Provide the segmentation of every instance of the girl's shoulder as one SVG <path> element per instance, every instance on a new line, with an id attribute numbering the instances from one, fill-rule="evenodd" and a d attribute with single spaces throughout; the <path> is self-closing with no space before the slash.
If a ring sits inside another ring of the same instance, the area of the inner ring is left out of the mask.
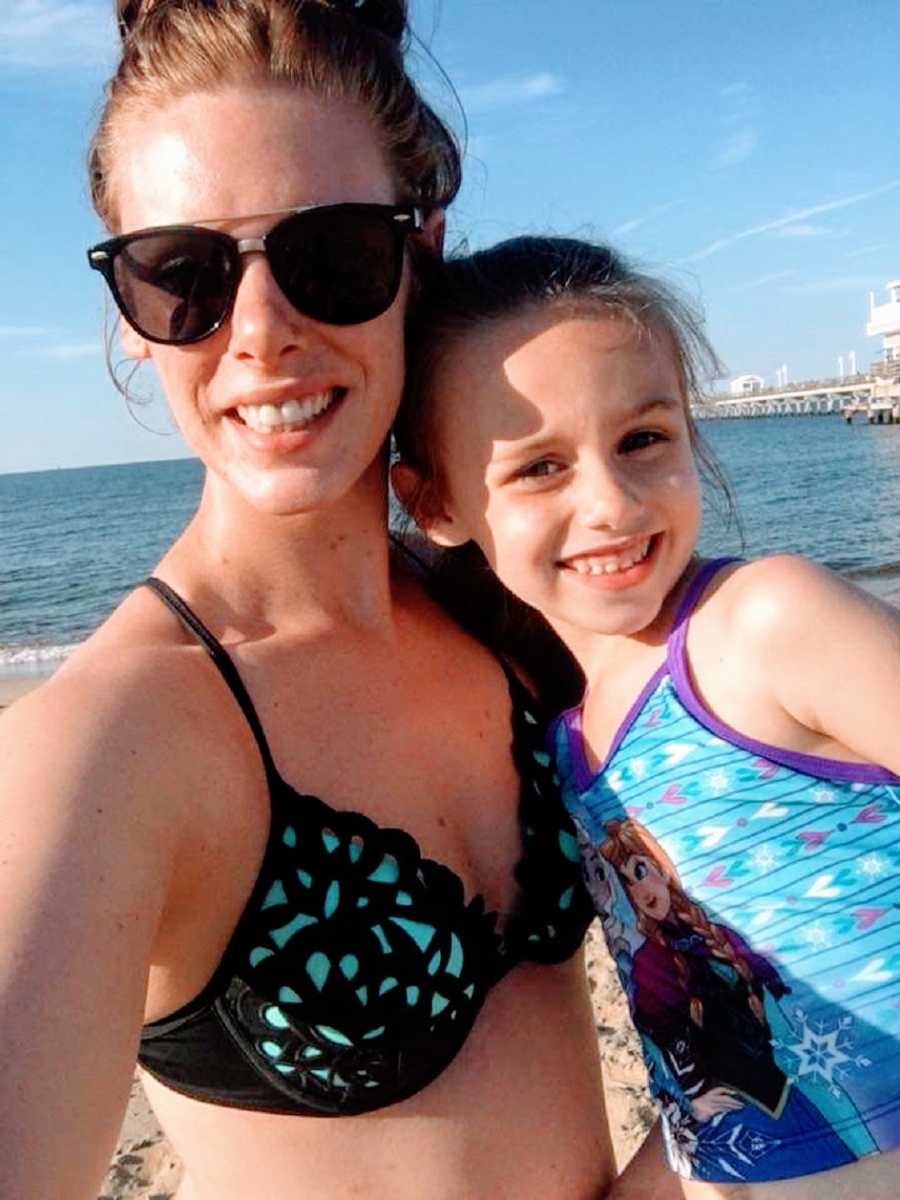
<path id="1" fill-rule="evenodd" d="M 856 624 L 861 617 L 896 618 L 895 611 L 826 567 L 800 555 L 774 554 L 756 559 L 729 564 L 716 574 L 697 607 L 696 623 L 756 655 L 768 648 L 776 652 L 793 644 L 797 637 L 806 638 L 814 633 L 819 637 L 838 630 L 849 622 Z"/>

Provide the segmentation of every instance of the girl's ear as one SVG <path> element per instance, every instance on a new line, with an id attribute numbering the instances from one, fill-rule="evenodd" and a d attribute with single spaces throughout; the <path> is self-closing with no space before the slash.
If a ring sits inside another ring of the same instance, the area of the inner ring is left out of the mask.
<path id="1" fill-rule="evenodd" d="M 437 545 L 445 547 L 459 546 L 470 540 L 469 534 L 460 528 L 455 518 L 447 512 L 432 482 L 424 480 L 418 471 L 408 463 L 396 462 L 391 466 L 391 484 L 396 495 L 406 510 L 429 540 Z"/>
<path id="2" fill-rule="evenodd" d="M 125 354 L 132 359 L 139 360 L 150 358 L 150 343 L 121 317 L 119 323 L 119 338 Z"/>

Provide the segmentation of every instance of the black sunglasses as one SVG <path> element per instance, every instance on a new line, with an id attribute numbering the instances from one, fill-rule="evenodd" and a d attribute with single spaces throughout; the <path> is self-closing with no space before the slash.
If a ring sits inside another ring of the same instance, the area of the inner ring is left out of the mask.
<path id="1" fill-rule="evenodd" d="M 359 203 L 347 203 L 283 210 L 258 216 L 289 214 L 262 237 L 237 239 L 226 233 L 199 225 L 175 225 L 139 230 L 110 239 L 87 250 L 89 265 L 103 275 L 123 316 L 135 330 L 149 341 L 181 346 L 204 339 L 220 328 L 232 309 L 241 272 L 240 255 L 251 252 L 265 252 L 273 278 L 289 302 L 299 312 L 319 322 L 335 325 L 354 325 L 374 319 L 391 307 L 401 284 L 405 236 L 421 229 L 420 212 L 414 207 Z"/>

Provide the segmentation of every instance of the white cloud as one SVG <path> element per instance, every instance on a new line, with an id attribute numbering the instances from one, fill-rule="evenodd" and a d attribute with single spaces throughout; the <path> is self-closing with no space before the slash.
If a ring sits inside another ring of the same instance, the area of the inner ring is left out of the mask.
<path id="1" fill-rule="evenodd" d="M 851 258 L 856 258 L 891 249 L 890 243 L 878 243 L 864 246 L 848 253 L 846 257 Z"/>
<path id="2" fill-rule="evenodd" d="M 787 269 L 763 275 L 740 285 L 737 290 L 745 291 L 759 288 L 787 278 L 797 273 L 792 269 Z"/>
<path id="3" fill-rule="evenodd" d="M 678 205 L 679 201 L 673 201 L 656 206 L 644 214 L 629 219 L 621 223 L 609 232 L 609 236 L 611 240 L 623 238 L 670 210 Z"/>
<path id="4" fill-rule="evenodd" d="M 757 130 L 752 126 L 747 125 L 737 130 L 722 141 L 716 154 L 715 165 L 720 168 L 734 166 L 748 159 L 756 149 L 759 143 L 759 135 Z"/>
<path id="5" fill-rule="evenodd" d="M 48 358 L 66 360 L 101 355 L 104 349 L 103 344 L 100 340 L 96 339 L 56 344 L 42 349 L 42 353 Z"/>
<path id="6" fill-rule="evenodd" d="M 0 64 L 43 69 L 65 65 L 107 65 L 115 48 L 115 29 L 112 14 L 113 5 L 105 0 L 0 0 Z"/>
<path id="7" fill-rule="evenodd" d="M 0 339 L 23 339 L 49 336 L 51 331 L 43 327 L 31 326 L 0 326 Z"/>
<path id="8" fill-rule="evenodd" d="M 806 295 L 845 291 L 859 291 L 871 288 L 872 284 L 871 278 L 866 276 L 844 276 L 798 284 L 787 285 L 780 290 L 788 293 L 798 295 Z"/>
<path id="9" fill-rule="evenodd" d="M 564 81 L 559 75 L 546 72 L 518 78 L 502 77 L 483 83 L 460 88 L 460 96 L 464 107 L 468 112 L 483 111 L 559 94 L 565 90 Z"/>
<path id="10" fill-rule="evenodd" d="M 813 224 L 806 222 L 798 222 L 780 227 L 775 231 L 777 236 L 782 237 L 807 237 L 828 236 L 832 231 L 826 226 Z"/>
<path id="11" fill-rule="evenodd" d="M 763 233 L 770 232 L 823 213 L 848 207 L 868 200 L 900 188 L 900 177 L 865 192 L 858 193 L 797 210 L 782 217 L 740 230 L 736 233 L 717 239 L 693 254 L 680 260 L 679 263 L 695 262 L 707 258 L 736 243 Z"/>

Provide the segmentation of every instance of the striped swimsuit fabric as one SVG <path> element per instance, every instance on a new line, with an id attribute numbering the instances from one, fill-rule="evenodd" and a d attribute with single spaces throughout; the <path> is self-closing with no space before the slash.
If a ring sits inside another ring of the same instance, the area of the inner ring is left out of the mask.
<path id="1" fill-rule="evenodd" d="M 686 593 L 668 641 L 666 659 L 633 702 L 600 769 L 592 770 L 586 756 L 578 708 L 562 714 L 547 735 L 567 806 L 578 828 L 586 877 L 643 1046 L 652 1089 L 660 1109 L 671 1167 L 684 1176 L 718 1182 L 786 1179 L 846 1165 L 868 1154 L 900 1147 L 900 779 L 885 768 L 795 753 L 756 741 L 728 727 L 705 707 L 690 679 L 685 646 L 690 614 L 713 578 L 730 559 L 703 563 Z"/>

